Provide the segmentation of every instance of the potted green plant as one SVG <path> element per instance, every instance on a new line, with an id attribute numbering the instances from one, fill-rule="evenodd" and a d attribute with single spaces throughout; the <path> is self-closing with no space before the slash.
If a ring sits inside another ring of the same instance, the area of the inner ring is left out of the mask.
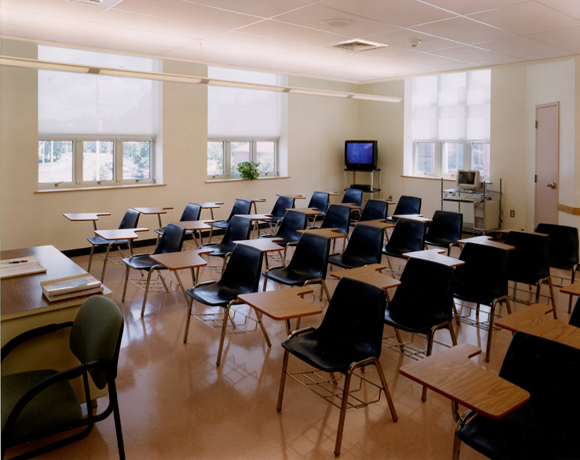
<path id="1" fill-rule="evenodd" d="M 260 163 L 249 161 L 245 161 L 247 162 L 242 162 L 237 165 L 237 170 L 241 175 L 242 179 L 253 180 L 257 180 L 260 173 L 259 169 Z"/>

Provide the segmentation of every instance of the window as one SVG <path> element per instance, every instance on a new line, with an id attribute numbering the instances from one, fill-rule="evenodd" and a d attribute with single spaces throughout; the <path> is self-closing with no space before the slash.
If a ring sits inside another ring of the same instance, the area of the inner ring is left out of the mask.
<path id="1" fill-rule="evenodd" d="M 38 74 L 39 138 L 38 176 L 39 188 L 98 186 L 155 182 L 155 138 L 158 83 L 147 80 L 122 78 L 85 74 L 40 70 Z M 121 67 L 125 69 L 149 71 L 157 70 L 155 60 L 145 58 L 46 46 L 39 46 L 39 59 L 89 65 L 99 67 Z"/>
<path id="2" fill-rule="evenodd" d="M 459 169 L 472 169 L 479 170 L 482 176 L 490 177 L 490 102 L 491 72 L 487 70 L 419 77 L 406 82 L 412 86 L 411 100 L 406 109 L 412 109 L 412 164 L 412 174 L 420 176 L 454 177 Z"/>
<path id="3" fill-rule="evenodd" d="M 236 169 L 239 162 L 252 161 L 260 163 L 260 175 L 279 175 L 278 154 L 278 147 L 280 135 L 280 122 L 281 98 L 279 93 L 244 89 L 209 86 L 208 91 L 208 153 L 207 174 L 209 178 L 235 178 L 240 176 Z M 279 75 L 215 67 L 209 67 L 207 76 L 218 79 L 270 84 L 275 85 L 279 84 Z"/>

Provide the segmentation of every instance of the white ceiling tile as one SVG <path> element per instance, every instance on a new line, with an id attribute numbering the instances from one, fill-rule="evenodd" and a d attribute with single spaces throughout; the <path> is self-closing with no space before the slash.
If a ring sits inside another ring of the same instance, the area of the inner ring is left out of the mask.
<path id="1" fill-rule="evenodd" d="M 570 50 L 580 49 L 580 27 L 579 27 L 531 35 L 529 38 L 558 47 Z"/>
<path id="2" fill-rule="evenodd" d="M 235 46 L 242 46 L 280 53 L 288 53 L 296 51 L 305 45 L 289 41 L 265 37 L 234 31 L 232 32 L 227 32 L 213 37 L 208 41 Z"/>
<path id="3" fill-rule="evenodd" d="M 326 45 L 346 40 L 351 37 L 331 33 L 271 20 L 265 20 L 239 29 L 240 32 L 295 42 L 313 45 Z"/>
<path id="4" fill-rule="evenodd" d="M 53 30 L 46 28 L 39 28 L 31 26 L 26 26 L 8 23 L 0 22 L 0 31 L 3 35 L 17 37 L 22 37 L 39 40 L 54 41 L 58 39 L 60 35 Z"/>
<path id="5" fill-rule="evenodd" d="M 228 10 L 248 14 L 265 18 L 269 18 L 309 4 L 301 0 L 253 0 L 249 1 L 231 0 L 185 0 L 191 2 Z"/>
<path id="6" fill-rule="evenodd" d="M 576 51 L 569 51 L 561 49 L 557 49 L 557 50 L 552 52 L 539 54 L 530 55 L 523 57 L 524 60 L 531 61 L 546 59 L 550 59 L 563 57 L 568 56 L 573 57 Z"/>
<path id="7" fill-rule="evenodd" d="M 528 2 L 531 0 L 424 0 L 422 2 L 435 6 L 463 15 L 497 8 L 522 3 Z"/>
<path id="8" fill-rule="evenodd" d="M 262 19 L 258 17 L 187 2 L 180 0 L 124 0 L 112 8 L 132 12 L 146 14 L 159 17 L 205 25 L 206 26 L 227 29 L 238 28 L 252 23 Z"/>
<path id="9" fill-rule="evenodd" d="M 94 3 L 90 5 L 66 0 L 2 0 L 0 3 L 2 9 L 9 9 L 28 12 L 35 14 L 39 14 L 62 17 L 79 20 L 87 20 L 92 18 L 106 10 L 107 8 L 98 3 Z"/>
<path id="10" fill-rule="evenodd" d="M 397 29 L 397 30 L 381 34 L 365 37 L 368 39 L 377 42 L 391 45 L 403 48 L 410 48 L 407 40 L 414 39 L 419 39 L 421 42 L 418 47 L 417 51 L 429 51 L 457 46 L 457 42 L 421 33 L 417 31 L 406 29 Z"/>
<path id="11" fill-rule="evenodd" d="M 4 26 L 12 26 L 14 31 L 14 26 L 17 26 L 22 32 L 27 33 L 26 38 L 39 38 L 43 35 L 43 39 L 51 40 L 56 40 L 73 30 L 77 28 L 82 27 L 85 22 L 73 19 L 19 11 L 7 9 L 3 9 L 0 18 L 1 30 L 3 34 L 7 34 Z"/>
<path id="12" fill-rule="evenodd" d="M 132 52 L 151 54 L 160 54 L 167 50 L 181 46 L 191 42 L 191 39 L 175 36 L 142 31 L 138 31 L 133 29 L 92 23 L 85 23 L 85 24 L 66 35 L 60 42 L 81 45 L 88 45 L 100 48 L 116 50 L 124 50 Z"/>
<path id="13" fill-rule="evenodd" d="M 538 3 L 531 2 L 506 7 L 471 15 L 469 17 L 479 21 L 523 35 L 527 35 L 544 32 L 580 26 L 580 21 L 570 17 Z"/>
<path id="14" fill-rule="evenodd" d="M 481 65 L 493 62 L 499 62 L 504 60 L 508 57 L 502 54 L 472 46 L 459 46 L 459 47 L 430 52 L 430 54 L 441 56 Z"/>
<path id="15" fill-rule="evenodd" d="M 573 17 L 580 20 L 580 2 L 577 0 L 536 0 L 540 3 L 546 6 Z"/>
<path id="16" fill-rule="evenodd" d="M 400 56 L 392 59 L 396 62 L 413 65 L 418 65 L 432 67 L 441 67 L 452 66 L 454 67 L 459 65 L 466 66 L 466 63 L 457 61 L 457 60 L 448 58 L 441 56 L 437 56 L 433 54 L 419 53 L 409 54 L 411 55 Z"/>
<path id="17" fill-rule="evenodd" d="M 444 19 L 456 16 L 456 15 L 447 11 L 413 0 L 390 0 L 386 1 L 366 0 L 323 0 L 320 4 L 356 15 L 402 27 L 407 27 L 420 24 Z"/>
<path id="18" fill-rule="evenodd" d="M 181 36 L 193 39 L 201 39 L 210 37 L 224 32 L 224 29 L 220 29 L 187 22 L 179 21 L 124 11 L 110 9 L 96 18 L 91 22 L 122 27 L 151 32 Z"/>
<path id="19" fill-rule="evenodd" d="M 485 41 L 496 40 L 516 36 L 511 32 L 474 21 L 467 18 L 459 17 L 413 27 L 414 30 L 463 43 L 470 44 Z"/>
<path id="20" fill-rule="evenodd" d="M 314 28 L 353 37 L 361 37 L 367 35 L 390 31 L 397 27 L 340 11 L 317 4 L 312 5 L 277 16 L 276 20 L 302 26 Z M 346 19 L 355 21 L 355 24 L 342 27 L 335 27 L 321 23 L 331 19 Z"/>
<path id="21" fill-rule="evenodd" d="M 544 43 L 525 37 L 517 37 L 508 39 L 477 44 L 477 46 L 482 48 L 512 56 L 521 57 L 535 54 L 552 53 L 556 52 L 559 49 L 549 44 Z"/>

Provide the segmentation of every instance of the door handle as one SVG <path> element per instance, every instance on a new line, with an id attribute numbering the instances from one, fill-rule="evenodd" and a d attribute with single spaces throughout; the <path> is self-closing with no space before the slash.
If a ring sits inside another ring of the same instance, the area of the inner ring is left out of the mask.
<path id="1" fill-rule="evenodd" d="M 557 184 L 554 182 L 549 183 L 551 184 L 545 184 L 545 186 L 550 188 L 552 189 L 556 189 Z"/>

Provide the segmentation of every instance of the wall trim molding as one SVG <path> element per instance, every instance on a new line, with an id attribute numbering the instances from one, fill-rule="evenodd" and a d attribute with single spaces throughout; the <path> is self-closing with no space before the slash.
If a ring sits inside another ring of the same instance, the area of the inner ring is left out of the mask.
<path id="1" fill-rule="evenodd" d="M 559 203 L 557 207 L 558 211 L 565 212 L 563 213 L 571 214 L 576 216 L 580 216 L 580 208 L 575 208 L 570 206 L 564 205 Z"/>

